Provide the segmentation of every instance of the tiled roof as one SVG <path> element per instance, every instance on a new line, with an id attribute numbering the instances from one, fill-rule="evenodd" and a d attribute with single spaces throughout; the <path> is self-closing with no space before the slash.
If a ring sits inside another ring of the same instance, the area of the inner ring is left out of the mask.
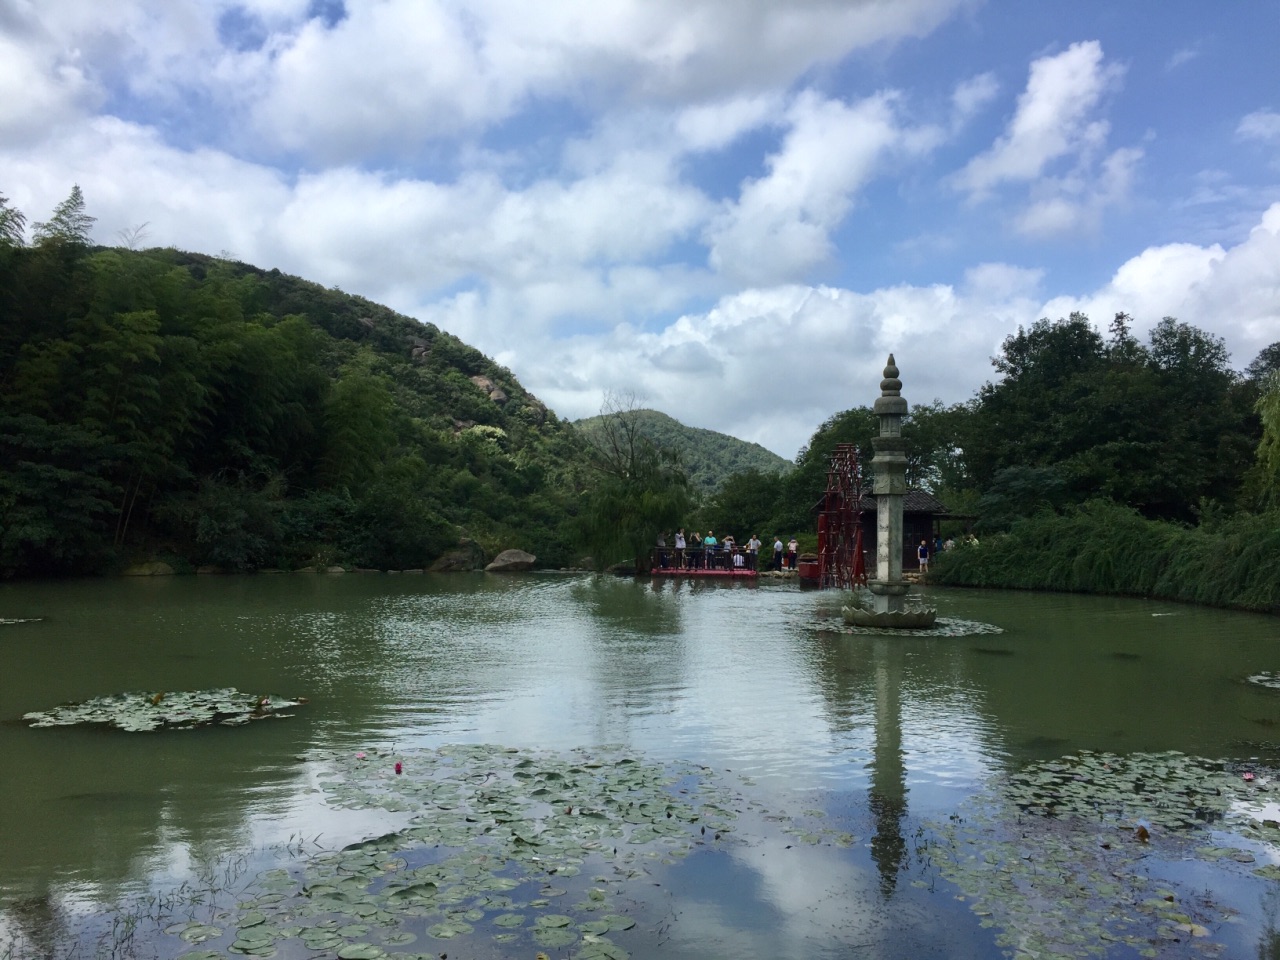
<path id="1" fill-rule="evenodd" d="M 921 490 L 908 490 L 904 496 L 903 501 L 903 513 L 916 513 L 945 514 L 949 513 L 946 506 L 930 494 Z M 860 504 L 862 512 L 873 513 L 877 510 L 876 498 L 871 493 L 864 493 Z M 815 510 L 822 510 L 822 500 L 815 506 Z"/>

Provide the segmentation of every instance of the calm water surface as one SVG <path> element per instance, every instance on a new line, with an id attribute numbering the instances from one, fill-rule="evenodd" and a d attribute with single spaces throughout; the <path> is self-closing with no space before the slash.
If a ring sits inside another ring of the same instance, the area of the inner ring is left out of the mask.
<path id="1" fill-rule="evenodd" d="M 800 850 L 744 809 L 741 844 L 672 867 L 635 906 L 643 922 L 629 940 L 634 957 L 1001 956 L 995 935 L 948 884 L 929 874 L 918 839 L 925 823 L 947 820 L 989 777 L 1086 749 L 1124 754 L 1172 750 L 1215 759 L 1275 761 L 1280 692 L 1242 682 L 1247 675 L 1280 670 L 1280 619 L 1142 601 L 1020 593 L 928 590 L 941 615 L 994 623 L 1005 633 L 954 639 L 833 634 L 840 599 L 785 583 L 724 585 L 533 574 L 502 577 L 382 575 L 167 578 L 0 585 L 1 619 L 0 646 L 0 955 L 92 956 L 104 948 L 76 930 L 106 904 L 179 883 L 238 856 L 264 862 L 292 844 L 333 849 L 398 825 L 389 815 L 333 810 L 313 788 L 313 766 L 298 757 L 316 750 L 419 749 L 460 742 L 555 750 L 615 744 L 655 762 L 690 761 L 743 778 L 760 807 L 817 808 L 861 839 L 851 847 Z M 18 720 L 25 712 L 121 691 L 195 690 L 223 686 L 311 698 L 293 718 L 236 728 L 135 735 L 89 728 L 29 729 Z M 1241 880 L 1227 890 L 1240 914 L 1230 929 L 1213 931 L 1218 956 L 1269 956 L 1268 886 Z"/>

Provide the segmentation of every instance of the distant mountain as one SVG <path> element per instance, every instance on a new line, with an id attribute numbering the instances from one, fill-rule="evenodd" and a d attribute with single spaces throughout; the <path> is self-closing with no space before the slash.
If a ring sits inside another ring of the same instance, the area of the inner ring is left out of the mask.
<path id="1" fill-rule="evenodd" d="M 670 416 L 655 410 L 642 409 L 635 412 L 641 433 L 660 447 L 679 451 L 694 488 L 708 493 L 715 492 L 727 476 L 754 468 L 765 473 L 785 473 L 793 468 L 793 464 L 758 444 L 745 441 L 716 431 L 686 426 Z M 589 438 L 599 427 L 602 416 L 573 421 L 573 425 Z"/>

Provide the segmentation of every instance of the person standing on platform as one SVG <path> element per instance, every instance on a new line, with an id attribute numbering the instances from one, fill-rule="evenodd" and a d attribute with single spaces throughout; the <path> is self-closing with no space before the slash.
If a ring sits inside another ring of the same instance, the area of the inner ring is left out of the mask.
<path id="1" fill-rule="evenodd" d="M 675 535 L 674 548 L 675 558 L 674 556 L 675 567 L 682 570 L 684 566 L 684 552 L 686 548 L 686 541 L 683 528 L 680 528 Z"/>
<path id="2" fill-rule="evenodd" d="M 772 569 L 780 572 L 783 567 L 783 556 L 784 546 L 779 536 L 775 535 L 774 554 Z"/>
<path id="3" fill-rule="evenodd" d="M 717 560 L 717 556 L 718 542 L 714 535 L 713 531 L 709 530 L 703 542 L 705 553 L 707 569 L 712 569 L 716 566 Z"/>
<path id="4" fill-rule="evenodd" d="M 703 541 L 700 532 L 695 531 L 691 538 L 689 550 L 690 554 L 690 569 L 696 569 L 702 567 L 703 553 Z"/>
<path id="5" fill-rule="evenodd" d="M 747 561 L 748 565 L 751 570 L 758 570 L 758 559 L 761 543 L 757 535 L 753 534 L 747 543 Z"/>
<path id="6" fill-rule="evenodd" d="M 927 540 L 922 539 L 918 547 L 917 552 L 920 574 L 927 574 L 929 562 L 929 548 Z"/>
<path id="7" fill-rule="evenodd" d="M 793 571 L 796 570 L 796 566 L 798 553 L 798 542 L 793 535 L 787 546 L 787 556 L 788 568 Z"/>

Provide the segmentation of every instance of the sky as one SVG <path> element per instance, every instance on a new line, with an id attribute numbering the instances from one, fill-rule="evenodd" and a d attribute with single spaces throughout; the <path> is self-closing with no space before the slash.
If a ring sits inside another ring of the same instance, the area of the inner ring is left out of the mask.
<path id="1" fill-rule="evenodd" d="M 1221 337 L 1239 370 L 1280 335 L 1280 4 L 1257 3 L 971 0 L 538 0 L 0 0 L 0 192 L 34 224 L 80 184 L 99 244 L 166 246 L 230 257 L 364 296 L 448 331 L 494 358 L 564 419 L 592 416 L 618 398 L 763 445 L 790 460 L 832 413 L 873 402 L 888 354 L 894 353 L 909 402 L 964 402 L 996 374 L 989 360 L 1017 327 L 1083 310 L 1104 333 L 1117 311 L 1130 313 L 1138 337 L 1168 315 Z"/>

